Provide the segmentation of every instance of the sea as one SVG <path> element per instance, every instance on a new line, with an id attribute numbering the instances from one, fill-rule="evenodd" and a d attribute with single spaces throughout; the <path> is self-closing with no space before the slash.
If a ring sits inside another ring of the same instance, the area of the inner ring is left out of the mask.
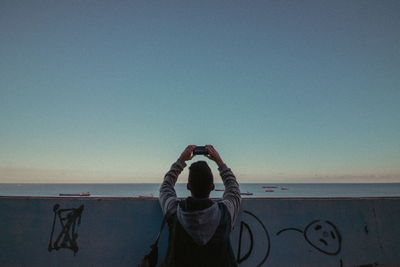
<path id="1" fill-rule="evenodd" d="M 400 197 L 400 183 L 289 183 L 276 184 L 264 183 L 241 183 L 240 188 L 242 193 L 250 193 L 247 195 L 242 195 L 243 198 L 326 198 L 359 197 Z M 137 183 L 121 184 L 46 184 L 10 183 L 4 184 L 0 184 L 0 196 L 22 196 L 45 197 L 56 197 L 62 194 L 78 194 L 84 192 L 89 192 L 91 197 L 152 197 L 157 198 L 159 195 L 160 184 L 151 183 L 141 184 Z M 175 187 L 178 197 L 186 197 L 191 194 L 186 188 L 186 184 L 177 183 Z M 215 198 L 221 198 L 223 194 L 224 184 L 216 184 L 216 190 L 212 191 L 210 197 Z"/>

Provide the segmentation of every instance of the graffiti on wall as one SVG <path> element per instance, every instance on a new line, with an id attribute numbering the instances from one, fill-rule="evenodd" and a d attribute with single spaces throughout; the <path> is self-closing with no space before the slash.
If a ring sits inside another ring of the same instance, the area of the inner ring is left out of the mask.
<path id="1" fill-rule="evenodd" d="M 306 226 L 304 230 L 296 228 L 286 228 L 281 230 L 277 232 L 277 236 L 287 231 L 293 231 L 297 232 L 302 233 L 307 243 L 319 251 L 325 254 L 330 255 L 336 255 L 340 253 L 341 247 L 341 236 L 336 226 L 331 222 L 327 220 L 314 220 Z"/>
<path id="2" fill-rule="evenodd" d="M 297 232 L 303 235 L 305 241 L 314 248 L 320 252 L 327 255 L 334 256 L 340 254 L 341 248 L 342 238 L 338 229 L 335 224 L 327 220 L 321 220 L 317 219 L 310 222 L 304 229 L 294 228 L 285 228 L 280 230 L 275 234 L 278 236 L 285 232 L 292 231 Z M 340 266 L 343 266 L 343 262 L 340 258 Z"/>
<path id="3" fill-rule="evenodd" d="M 77 226 L 80 225 L 82 213 L 84 209 L 84 204 L 77 208 L 73 208 L 61 209 L 59 204 L 55 204 L 53 208 L 54 215 L 48 248 L 49 252 L 63 248 L 72 250 L 76 254 L 79 249 L 77 242 L 78 237 Z"/>
<path id="4" fill-rule="evenodd" d="M 253 213 L 245 209 L 242 214 L 242 219 L 240 222 L 237 256 L 237 263 L 240 264 L 250 261 L 255 266 L 263 266 L 267 261 L 271 251 L 272 243 L 267 228 L 263 222 Z M 293 227 L 280 229 L 276 234 L 277 237 L 283 234 L 292 232 L 301 234 L 301 235 L 308 244 L 316 250 L 326 255 L 335 256 L 340 253 L 342 244 L 342 237 L 339 230 L 335 224 L 328 220 L 316 219 L 307 224 L 303 229 Z M 343 261 L 340 259 L 338 266 L 343 266 Z"/>
<path id="5" fill-rule="evenodd" d="M 239 239 L 237 254 L 237 262 L 240 264 L 246 261 L 251 257 L 253 262 L 256 262 L 255 266 L 262 266 L 267 260 L 270 253 L 271 246 L 270 245 L 270 237 L 267 229 L 263 222 L 253 213 L 249 211 L 245 210 L 243 212 L 242 221 L 240 222 Z M 253 234 L 257 232 L 257 235 Z"/>
<path id="6" fill-rule="evenodd" d="M 237 225 L 238 237 L 235 249 L 237 264 L 245 266 L 268 266 L 270 262 L 275 262 L 276 258 L 272 259 L 278 251 L 280 246 L 282 246 L 283 236 L 288 236 L 294 238 L 308 246 L 310 251 L 314 251 L 319 255 L 323 254 L 335 266 L 336 262 L 338 267 L 345 266 L 340 256 L 342 249 L 342 235 L 339 228 L 333 221 L 319 218 L 315 219 L 311 219 L 308 223 L 299 226 L 282 228 L 275 225 L 276 232 L 271 236 L 267 226 L 270 227 L 265 220 L 261 220 L 254 211 L 243 210 Z M 74 208 L 61 208 L 59 204 L 55 204 L 53 208 L 54 217 L 49 240 L 48 251 L 58 250 L 62 248 L 72 250 L 75 256 L 79 249 L 77 241 L 78 237 L 78 228 L 81 222 L 84 205 Z M 363 225 L 363 233 L 368 234 L 369 230 L 367 225 Z M 307 261 L 307 257 L 301 258 Z M 288 247 L 292 244 L 287 244 Z"/>

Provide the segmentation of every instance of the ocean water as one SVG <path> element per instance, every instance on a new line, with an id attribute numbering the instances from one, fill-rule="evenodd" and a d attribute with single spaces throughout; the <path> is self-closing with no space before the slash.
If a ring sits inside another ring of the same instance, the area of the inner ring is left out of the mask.
<path id="1" fill-rule="evenodd" d="M 254 195 L 242 196 L 244 198 L 290 198 L 337 197 L 400 197 L 400 183 L 375 183 L 377 184 L 349 183 L 344 184 L 334 183 L 328 184 L 324 183 L 318 184 L 314 183 L 310 184 L 301 183 L 297 184 L 274 184 L 262 183 L 258 184 L 250 183 L 240 183 L 241 192 L 250 192 Z M 52 197 L 59 196 L 60 193 L 67 193 L 74 194 L 84 192 L 90 192 L 90 197 L 132 197 L 149 196 L 158 197 L 159 193 L 160 184 L 0 184 L 0 196 L 39 196 Z M 186 184 L 177 184 L 175 188 L 177 192 L 178 197 L 185 197 L 191 194 L 186 188 Z M 217 198 L 222 197 L 223 191 L 213 191 L 210 197 Z M 222 184 L 216 184 L 216 189 L 224 189 Z"/>

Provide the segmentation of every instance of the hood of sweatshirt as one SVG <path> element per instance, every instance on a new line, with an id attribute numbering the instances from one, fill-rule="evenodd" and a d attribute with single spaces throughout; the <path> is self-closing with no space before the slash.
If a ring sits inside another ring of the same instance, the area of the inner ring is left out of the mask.
<path id="1" fill-rule="evenodd" d="M 202 210 L 190 211 L 184 211 L 178 204 L 177 213 L 177 217 L 180 223 L 185 230 L 192 238 L 196 244 L 200 245 L 204 245 L 209 242 L 216 230 L 220 222 L 221 216 L 221 212 L 217 203 L 213 203 L 210 207 Z"/>

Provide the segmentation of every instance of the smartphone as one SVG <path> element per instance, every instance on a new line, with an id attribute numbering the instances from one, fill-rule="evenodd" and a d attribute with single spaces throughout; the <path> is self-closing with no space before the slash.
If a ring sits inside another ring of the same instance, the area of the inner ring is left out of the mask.
<path id="1" fill-rule="evenodd" d="M 208 149 L 204 146 L 196 146 L 196 147 L 193 151 L 193 155 L 207 155 L 209 154 Z"/>

